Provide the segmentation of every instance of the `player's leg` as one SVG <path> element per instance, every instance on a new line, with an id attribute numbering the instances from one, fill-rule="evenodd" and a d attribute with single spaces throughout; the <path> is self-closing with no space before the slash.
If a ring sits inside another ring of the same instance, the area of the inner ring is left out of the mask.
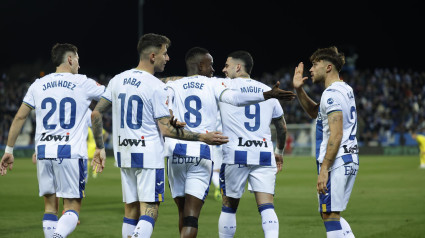
<path id="1" fill-rule="evenodd" d="M 57 189 L 56 196 L 63 198 L 64 213 L 58 221 L 57 227 L 53 237 L 67 237 L 76 227 L 78 222 L 82 199 L 85 195 L 85 169 L 84 165 L 87 159 L 58 159 L 52 163 L 57 183 Z"/>
<path id="2" fill-rule="evenodd" d="M 185 199 L 183 215 L 183 223 L 181 233 L 181 237 L 196 237 L 198 232 L 198 221 L 204 201 L 208 194 L 211 181 L 212 172 L 213 168 L 213 162 L 208 159 L 198 159 L 194 160 L 188 159 L 184 161 L 186 161 L 186 178 L 184 190 L 185 195 Z"/>
<path id="3" fill-rule="evenodd" d="M 357 173 L 358 169 L 358 165 L 353 163 L 347 163 L 329 172 L 329 179 L 327 184 L 328 192 L 325 194 L 319 194 L 319 210 L 321 214 L 327 233 L 327 237 L 330 238 L 344 237 L 344 233 L 348 232 L 352 234 L 352 230 L 351 232 L 344 230 L 341 224 L 340 212 L 344 211 L 348 203 Z M 349 227 L 348 222 L 347 224 L 348 226 L 343 227 L 345 228 Z"/>
<path id="4" fill-rule="evenodd" d="M 344 238 L 355 238 L 355 237 L 349 224 L 341 215 L 340 217 L 340 221 L 342 229 L 344 233 Z"/>
<path id="5" fill-rule="evenodd" d="M 53 234 L 56 229 L 58 221 L 59 200 L 56 196 L 56 194 L 45 194 L 44 197 L 44 201 L 45 207 L 43 219 L 43 229 L 45 237 L 52 237 Z"/>
<path id="6" fill-rule="evenodd" d="M 219 228 L 219 237 L 222 238 L 233 237 L 236 231 L 236 212 L 238 207 L 239 201 L 243 194 L 246 183 L 249 173 L 249 168 L 244 165 L 232 164 L 228 165 L 223 163 L 221 167 L 220 174 L 220 186 L 223 193 L 222 196 L 222 209 L 220 215 L 218 224 Z"/>
<path id="7" fill-rule="evenodd" d="M 181 233 L 183 227 L 184 209 L 185 201 L 185 197 L 175 197 L 174 200 L 178 208 L 179 220 L 179 232 L 181 235 Z"/>
<path id="8" fill-rule="evenodd" d="M 261 216 L 262 220 L 262 226 L 264 233 L 265 238 L 273 238 L 279 236 L 279 223 L 278 218 L 275 211 L 274 204 L 273 196 L 275 191 L 275 185 L 277 168 L 268 166 L 250 166 L 251 168 L 250 174 L 248 178 L 249 185 L 248 188 L 250 191 L 254 192 L 257 204 L 258 210 Z"/>
<path id="9" fill-rule="evenodd" d="M 57 225 L 57 228 L 53 236 L 54 237 L 58 237 L 62 238 L 66 237 L 73 232 L 77 225 L 79 218 L 79 214 L 81 206 L 81 203 L 82 199 L 80 198 L 63 198 L 64 204 L 64 208 L 65 212 L 60 218 Z"/>
<path id="10" fill-rule="evenodd" d="M 425 168 L 425 151 L 420 151 L 420 168 Z"/>
<path id="11" fill-rule="evenodd" d="M 135 173 L 137 180 L 137 185 L 136 189 L 138 198 L 138 201 L 140 201 L 140 215 L 139 220 L 133 233 L 132 237 L 136 237 L 140 238 L 151 237 L 158 215 L 159 204 L 163 201 L 164 191 L 165 188 L 164 183 L 165 178 L 164 169 L 148 169 L 144 168 L 142 169 L 137 169 Z"/>
<path id="12" fill-rule="evenodd" d="M 222 200 L 222 196 L 221 194 L 219 178 L 220 174 L 220 170 L 222 162 L 223 153 L 222 150 L 222 146 L 213 146 L 212 149 L 212 158 L 214 163 L 213 164 L 213 168 L 212 183 L 214 187 L 214 196 L 215 200 L 220 201 Z"/>
<path id="13" fill-rule="evenodd" d="M 129 238 L 131 237 L 138 222 L 138 220 L 140 216 L 140 207 L 139 202 L 134 202 L 132 203 L 128 203 L 130 204 L 125 203 L 125 214 L 123 219 L 122 232 L 122 238 Z"/>
<path id="14" fill-rule="evenodd" d="M 140 202 L 140 217 L 138 222 L 134 230 L 132 237 L 135 238 L 148 238 L 152 235 L 155 224 L 156 221 L 158 216 L 159 202 Z"/>
<path id="15" fill-rule="evenodd" d="M 197 237 L 198 229 L 198 221 L 202 206 L 203 206 L 204 202 L 204 201 L 200 199 L 189 194 L 186 194 L 185 199 L 184 209 L 183 216 L 183 221 L 181 233 L 181 237 L 189 238 L 196 237 Z"/>
<path id="16" fill-rule="evenodd" d="M 37 176 L 39 187 L 39 196 L 44 196 L 44 213 L 42 221 L 44 236 L 51 238 L 57 226 L 59 204 L 58 199 L 56 196 L 56 185 L 52 162 L 51 160 L 46 160 L 41 159 L 36 160 L 37 170 Z"/>

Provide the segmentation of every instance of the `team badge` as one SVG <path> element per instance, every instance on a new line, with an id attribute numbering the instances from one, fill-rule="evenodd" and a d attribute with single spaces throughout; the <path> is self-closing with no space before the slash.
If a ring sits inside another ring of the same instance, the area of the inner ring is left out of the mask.
<path id="1" fill-rule="evenodd" d="M 328 98 L 327 103 L 329 104 L 333 104 L 334 100 L 332 98 Z"/>

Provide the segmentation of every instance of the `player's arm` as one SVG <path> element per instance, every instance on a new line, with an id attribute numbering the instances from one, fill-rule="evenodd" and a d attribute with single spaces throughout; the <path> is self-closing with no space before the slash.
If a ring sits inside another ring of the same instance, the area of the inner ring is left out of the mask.
<path id="1" fill-rule="evenodd" d="M 304 64 L 301 61 L 298 66 L 295 70 L 293 78 L 293 85 L 296 90 L 298 100 L 305 112 L 312 118 L 317 118 L 319 107 L 319 103 L 314 102 L 307 94 L 303 88 L 303 86 L 308 77 L 303 77 Z"/>
<path id="2" fill-rule="evenodd" d="M 163 136 L 182 140 L 195 141 L 200 141 L 212 145 L 220 145 L 228 142 L 228 137 L 221 135 L 221 132 L 199 133 L 189 131 L 181 128 L 177 128 L 171 124 L 172 118 L 169 116 L 157 119 L 157 123 L 161 132 Z"/>
<path id="3" fill-rule="evenodd" d="M 91 115 L 92 125 L 93 136 L 96 144 L 96 149 L 93 158 L 92 163 L 93 169 L 100 173 L 102 172 L 105 165 L 106 158 L 106 154 L 104 146 L 103 127 L 103 122 L 102 118 L 104 113 L 110 110 L 112 106 L 111 102 L 103 98 L 102 97 L 97 104 Z"/>
<path id="4" fill-rule="evenodd" d="M 276 140 L 275 157 L 278 170 L 277 172 L 278 172 L 282 170 L 283 160 L 284 149 L 285 147 L 287 135 L 287 131 L 286 122 L 283 116 L 280 116 L 282 117 L 272 119 L 272 123 L 273 123 L 276 129 Z"/>
<path id="5" fill-rule="evenodd" d="M 291 91 L 283 90 L 279 88 L 280 83 L 277 82 L 272 89 L 261 94 L 259 93 L 255 94 L 251 93 L 242 93 L 236 90 L 227 89 L 222 92 L 220 96 L 220 101 L 226 103 L 236 106 L 244 106 L 257 103 L 273 98 L 286 101 L 290 101 L 295 98 L 295 94 Z"/>
<path id="6" fill-rule="evenodd" d="M 336 158 L 336 156 L 340 147 L 343 134 L 343 116 L 342 111 L 335 111 L 327 115 L 328 119 L 330 134 L 329 139 L 327 144 L 325 156 L 322 163 L 319 176 L 318 177 L 317 188 L 317 192 L 325 194 L 327 189 L 326 186 L 328 179 L 328 170 L 333 164 Z"/>
<path id="7" fill-rule="evenodd" d="M 22 128 L 28 116 L 32 109 L 28 105 L 23 103 L 16 114 L 10 128 L 8 135 L 7 145 L 3 156 L 0 163 L 0 174 L 4 176 L 7 172 L 8 167 L 10 171 L 13 167 L 14 158 L 13 155 L 13 148 L 19 135 Z"/>

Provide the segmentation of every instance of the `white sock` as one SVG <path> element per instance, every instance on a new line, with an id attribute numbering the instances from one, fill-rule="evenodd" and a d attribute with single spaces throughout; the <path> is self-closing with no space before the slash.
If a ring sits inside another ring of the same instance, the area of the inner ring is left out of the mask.
<path id="1" fill-rule="evenodd" d="M 279 236 L 279 222 L 273 206 L 273 210 L 272 208 L 265 209 L 260 212 L 261 213 L 262 221 L 262 227 L 264 232 L 265 238 L 274 238 Z"/>
<path id="2" fill-rule="evenodd" d="M 56 229 L 58 221 L 58 219 L 57 215 L 45 213 L 43 219 L 43 229 L 45 238 L 51 238 Z"/>
<path id="3" fill-rule="evenodd" d="M 124 217 L 123 221 L 122 230 L 122 238 L 126 238 L 131 237 L 138 222 L 138 220 L 134 219 L 132 219 Z"/>
<path id="4" fill-rule="evenodd" d="M 64 238 L 68 236 L 76 228 L 78 220 L 78 214 L 76 211 L 72 210 L 68 210 L 61 216 L 57 224 L 57 227 L 55 233 L 53 234 L 53 238 Z"/>
<path id="5" fill-rule="evenodd" d="M 220 186 L 219 181 L 219 172 L 217 171 L 213 171 L 212 180 L 212 182 L 216 189 L 217 188 Z"/>
<path id="6" fill-rule="evenodd" d="M 327 238 L 344 238 L 344 236 L 340 222 L 337 218 L 335 219 L 327 219 L 324 223 L 327 233 Z"/>
<path id="7" fill-rule="evenodd" d="M 236 210 L 228 207 L 222 206 L 222 211 L 220 215 L 218 224 L 219 228 L 219 238 L 232 238 L 234 235 L 236 231 Z"/>
<path id="8" fill-rule="evenodd" d="M 355 238 L 355 237 L 352 231 L 350 226 L 346 220 L 342 217 L 340 217 L 340 220 L 341 226 L 345 236 L 343 237 L 348 238 Z"/>
<path id="9" fill-rule="evenodd" d="M 148 238 L 152 235 L 155 222 L 155 221 L 152 217 L 145 215 L 144 215 L 140 217 L 139 221 L 136 226 L 133 233 L 132 238 Z"/>

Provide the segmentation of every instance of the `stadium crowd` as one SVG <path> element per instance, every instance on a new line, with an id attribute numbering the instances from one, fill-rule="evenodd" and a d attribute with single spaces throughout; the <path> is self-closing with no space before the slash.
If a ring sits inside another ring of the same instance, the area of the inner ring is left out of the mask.
<path id="1" fill-rule="evenodd" d="M 394 68 L 354 69 L 345 68 L 341 73 L 343 80 L 353 87 L 357 98 L 358 128 L 357 134 L 360 146 L 364 145 L 373 146 L 379 145 L 383 146 L 417 144 L 407 133 L 409 129 L 414 129 L 420 133 L 425 131 L 425 87 L 425 72 Z M 8 130 L 28 88 L 36 77 L 23 74 L 17 76 L 2 72 L 0 84 L 0 106 L 0 114 L 2 118 L 0 122 L 0 145 L 6 145 Z M 293 91 L 292 82 L 293 68 L 283 68 L 273 73 L 265 73 L 260 77 L 256 79 L 272 87 L 276 81 L 280 81 L 280 88 Z M 304 123 L 311 123 L 312 119 L 308 118 L 296 100 L 288 103 L 282 103 L 287 123 L 291 124 Z M 17 144 L 23 146 L 33 144 L 35 117 L 32 113 L 31 121 L 27 120 Z M 305 91 L 314 92 L 310 95 L 321 95 L 322 88 L 309 80 Z M 111 113 L 105 115 L 104 126 L 107 131 L 111 133 L 112 123 Z M 93 78 L 102 84 L 106 85 L 112 76 L 102 75 Z M 317 102 L 321 98 L 312 98 Z"/>

